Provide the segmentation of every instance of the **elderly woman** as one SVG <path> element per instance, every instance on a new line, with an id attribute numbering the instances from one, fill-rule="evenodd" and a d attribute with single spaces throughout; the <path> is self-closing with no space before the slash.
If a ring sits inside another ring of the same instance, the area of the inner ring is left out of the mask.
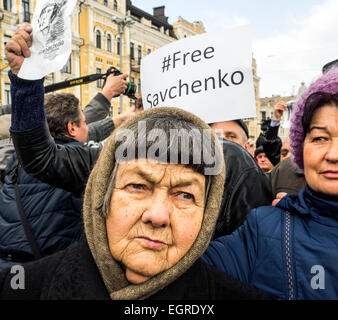
<path id="1" fill-rule="evenodd" d="M 199 258 L 205 250 L 210 240 L 217 217 L 222 195 L 219 191 L 224 185 L 224 162 L 219 143 L 206 124 L 191 114 L 175 108 L 158 108 L 140 114 L 117 129 L 105 145 L 89 178 L 85 193 L 83 214 L 85 230 L 85 238 L 61 252 L 25 265 L 25 290 L 15 290 L 10 286 L 13 275 L 8 269 L 0 275 L 0 297 L 4 299 L 12 298 L 49 299 L 142 299 L 148 298 L 159 299 L 256 299 L 264 298 L 259 292 L 206 264 Z M 190 143 L 184 145 L 185 136 L 181 134 L 182 130 L 192 133 Z M 140 129 L 142 121 L 148 128 Z"/>
<path id="2" fill-rule="evenodd" d="M 69 169 L 68 175 L 72 176 L 74 171 L 82 172 L 96 160 L 95 166 L 91 173 L 85 190 L 83 212 L 85 235 L 82 240 L 72 245 L 63 251 L 23 265 L 24 275 L 20 277 L 20 268 L 4 270 L 0 275 L 0 298 L 5 299 L 218 299 L 266 299 L 260 292 L 209 265 L 199 259 L 209 244 L 219 212 L 225 176 L 225 167 L 221 146 L 208 125 L 190 113 L 174 108 L 155 108 L 141 113 L 126 122 L 115 131 L 105 144 L 97 160 L 81 146 L 56 146 L 48 135 L 44 144 L 49 155 L 46 159 L 42 153 L 38 156 L 45 160 L 42 167 L 52 167 L 56 163 L 61 167 Z M 21 67 L 22 55 L 28 49 L 21 46 L 31 38 L 22 28 L 7 46 L 7 55 L 11 69 L 10 73 L 13 99 L 12 133 L 14 142 L 19 149 L 18 136 L 25 137 L 27 144 L 39 145 L 46 133 L 43 112 L 43 81 L 22 80 L 15 75 Z M 30 141 L 30 134 L 41 128 L 41 135 Z M 40 159 L 31 160 L 41 173 L 44 169 L 36 165 Z M 56 183 L 63 178 L 55 177 Z M 34 112 L 34 119 L 29 118 Z M 35 112 L 26 111 L 33 108 Z"/>
<path id="3" fill-rule="evenodd" d="M 290 136 L 293 159 L 297 166 L 304 170 L 307 186 L 296 195 L 287 195 L 274 207 L 261 207 L 250 212 L 244 225 L 231 235 L 217 239 L 211 243 L 204 257 L 207 262 L 260 289 L 266 293 L 284 299 L 338 299 L 338 274 L 337 270 L 338 254 L 338 116 L 338 68 L 324 75 L 314 82 L 298 101 L 292 123 Z"/>

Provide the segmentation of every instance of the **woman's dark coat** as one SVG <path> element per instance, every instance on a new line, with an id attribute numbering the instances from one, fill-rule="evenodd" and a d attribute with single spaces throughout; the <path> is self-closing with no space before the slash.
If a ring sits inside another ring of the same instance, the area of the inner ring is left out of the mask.
<path id="1" fill-rule="evenodd" d="M 15 273 L 10 273 L 10 268 L 0 273 L 0 299 L 31 300 L 109 300 L 110 298 L 90 251 L 86 241 L 82 239 L 63 251 L 34 262 L 28 263 L 24 265 L 25 275 L 25 289 L 12 289 L 11 285 L 11 281 Z M 153 300 L 201 300 L 217 300 L 228 299 L 232 300 L 251 299 L 268 299 L 258 291 L 222 272 L 198 259 L 191 268 L 175 281 L 159 292 L 149 298 Z"/>

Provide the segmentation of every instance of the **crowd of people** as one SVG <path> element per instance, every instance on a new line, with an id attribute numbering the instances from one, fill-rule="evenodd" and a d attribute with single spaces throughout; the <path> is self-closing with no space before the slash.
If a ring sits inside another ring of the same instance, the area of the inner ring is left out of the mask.
<path id="1" fill-rule="evenodd" d="M 282 141 L 277 133 L 286 107 L 284 100 L 275 105 L 273 119 L 262 124 L 262 132 L 256 142 L 251 140 L 248 128 L 242 119 L 208 124 L 191 113 L 177 108 L 159 107 L 144 111 L 140 97 L 134 109 L 113 118 L 108 116 L 111 100 L 126 91 L 128 75 L 109 76 L 104 87 L 83 110 L 76 96 L 64 93 L 44 94 L 44 79 L 34 81 L 21 79 L 17 76 L 24 58 L 30 56 L 31 26 L 24 23 L 7 44 L 5 52 L 10 66 L 12 105 L 1 108 L 0 125 L 8 130 L 1 131 L 0 156 L 2 186 L 0 190 L 0 299 L 104 299 L 197 300 L 202 299 L 287 300 L 338 299 L 338 232 L 338 60 L 325 66 L 323 73 L 295 102 L 289 137 Z M 22 264 L 25 271 L 25 290 L 13 289 L 11 267 Z"/>

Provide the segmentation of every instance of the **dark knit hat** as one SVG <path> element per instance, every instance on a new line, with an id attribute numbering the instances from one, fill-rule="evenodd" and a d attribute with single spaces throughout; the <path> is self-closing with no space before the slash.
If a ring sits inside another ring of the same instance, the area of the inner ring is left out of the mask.
<path id="1" fill-rule="evenodd" d="M 249 131 L 246 125 L 243 120 L 239 119 L 235 120 L 234 120 L 244 131 L 247 137 L 248 139 L 249 137 Z"/>
<path id="2" fill-rule="evenodd" d="M 260 146 L 256 148 L 254 153 L 256 157 L 257 156 L 259 155 L 257 154 L 264 153 L 264 149 L 262 145 L 260 145 Z"/>

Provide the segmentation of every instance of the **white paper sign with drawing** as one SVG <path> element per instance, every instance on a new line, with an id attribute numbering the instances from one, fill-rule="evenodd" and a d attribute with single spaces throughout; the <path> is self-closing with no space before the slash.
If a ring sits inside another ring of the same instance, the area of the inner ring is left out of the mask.
<path id="1" fill-rule="evenodd" d="M 31 56 L 25 59 L 18 76 L 23 79 L 33 80 L 40 79 L 50 73 L 55 72 L 63 68 L 67 62 L 71 52 L 72 43 L 71 24 L 71 16 L 77 0 L 37 0 L 36 7 L 32 21 L 32 26 L 33 30 L 32 35 L 33 40 L 31 49 Z"/>
<path id="2" fill-rule="evenodd" d="M 161 106 L 177 107 L 192 112 L 208 123 L 252 117 L 256 117 L 256 109 L 252 65 L 251 26 L 245 26 L 219 32 L 199 35 L 173 42 L 157 50 L 148 56 L 142 59 L 141 68 L 142 99 L 145 109 Z"/>

